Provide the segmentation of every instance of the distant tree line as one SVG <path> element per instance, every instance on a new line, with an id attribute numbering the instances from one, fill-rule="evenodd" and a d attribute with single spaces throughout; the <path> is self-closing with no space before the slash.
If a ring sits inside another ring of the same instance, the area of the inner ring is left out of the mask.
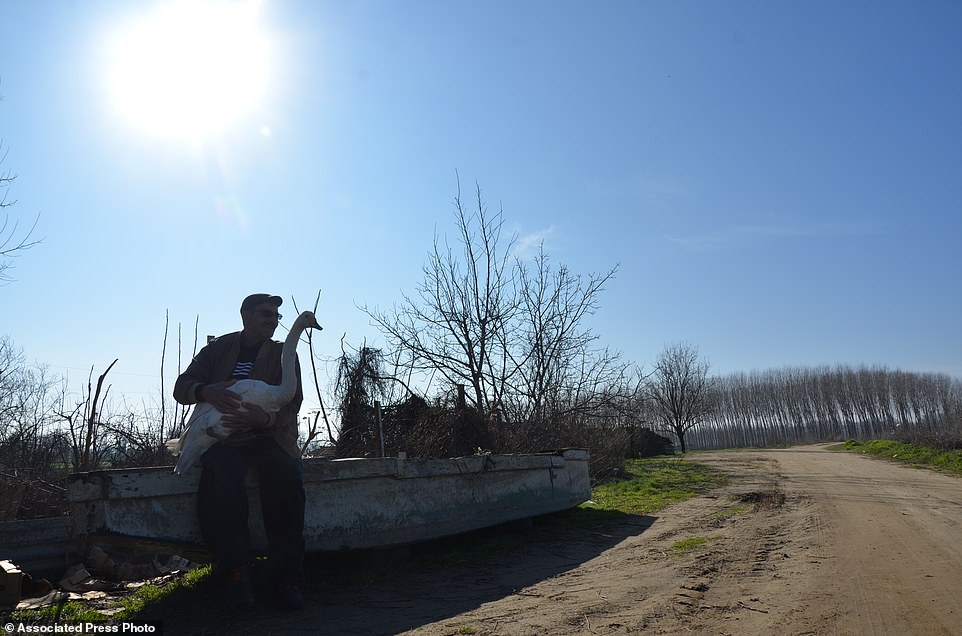
<path id="1" fill-rule="evenodd" d="M 936 446 L 962 448 L 962 381 L 941 373 L 915 373 L 878 367 L 838 367 L 798 368 L 732 374 L 716 379 L 707 414 L 702 421 L 687 433 L 691 448 L 706 449 L 808 443 L 834 440 L 891 438 L 914 439 Z"/>

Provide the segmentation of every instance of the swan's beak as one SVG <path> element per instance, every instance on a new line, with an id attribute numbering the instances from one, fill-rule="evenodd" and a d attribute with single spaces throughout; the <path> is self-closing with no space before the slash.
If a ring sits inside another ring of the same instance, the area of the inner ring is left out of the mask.
<path id="1" fill-rule="evenodd" d="M 314 329 L 321 330 L 322 328 L 318 323 L 316 317 L 312 311 L 304 311 L 299 315 L 295 321 L 300 327 L 302 329 Z"/>

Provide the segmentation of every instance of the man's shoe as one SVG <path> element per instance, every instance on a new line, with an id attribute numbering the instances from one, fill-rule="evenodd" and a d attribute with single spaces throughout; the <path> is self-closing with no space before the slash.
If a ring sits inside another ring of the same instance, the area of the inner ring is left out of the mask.
<path id="1" fill-rule="evenodd" d="M 252 581 L 249 568 L 245 564 L 234 568 L 228 572 L 228 597 L 232 606 L 239 609 L 245 609 L 253 607 L 254 603 L 254 595 Z"/>
<path id="2" fill-rule="evenodd" d="M 295 584 L 282 584 L 279 588 L 275 596 L 275 604 L 278 609 L 290 611 L 303 609 L 304 605 L 303 595 L 299 587 Z"/>

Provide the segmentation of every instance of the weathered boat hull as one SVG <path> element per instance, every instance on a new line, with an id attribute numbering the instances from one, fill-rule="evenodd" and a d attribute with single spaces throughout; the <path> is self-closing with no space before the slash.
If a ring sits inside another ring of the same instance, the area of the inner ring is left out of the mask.
<path id="1" fill-rule="evenodd" d="M 307 498 L 305 537 L 308 551 L 325 551 L 392 546 L 442 537 L 574 507 L 590 498 L 587 450 L 568 450 L 555 453 L 524 455 L 481 455 L 449 459 L 386 459 L 304 460 L 304 479 Z M 200 543 L 195 496 L 199 479 L 198 468 L 178 477 L 168 468 L 96 471 L 74 475 L 68 488 L 75 534 L 117 534 L 164 541 Z M 255 479 L 247 481 L 252 500 L 250 526 L 255 549 L 266 548 Z"/>

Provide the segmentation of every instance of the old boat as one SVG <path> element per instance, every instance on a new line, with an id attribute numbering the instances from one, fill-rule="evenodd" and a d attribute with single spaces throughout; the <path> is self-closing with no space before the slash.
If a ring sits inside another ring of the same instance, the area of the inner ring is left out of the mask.
<path id="1" fill-rule="evenodd" d="M 374 459 L 304 459 L 304 477 L 307 500 L 305 536 L 308 551 L 388 547 L 443 537 L 574 507 L 590 498 L 589 455 L 586 450 L 566 450 L 552 453 L 517 455 L 487 454 L 447 459 L 390 458 Z M 168 467 L 84 472 L 72 476 L 68 489 L 74 536 L 113 535 L 180 543 L 200 543 L 195 498 L 200 471 L 196 468 L 179 477 Z M 255 548 L 266 548 L 255 479 L 248 480 L 252 500 L 251 530 Z"/>

